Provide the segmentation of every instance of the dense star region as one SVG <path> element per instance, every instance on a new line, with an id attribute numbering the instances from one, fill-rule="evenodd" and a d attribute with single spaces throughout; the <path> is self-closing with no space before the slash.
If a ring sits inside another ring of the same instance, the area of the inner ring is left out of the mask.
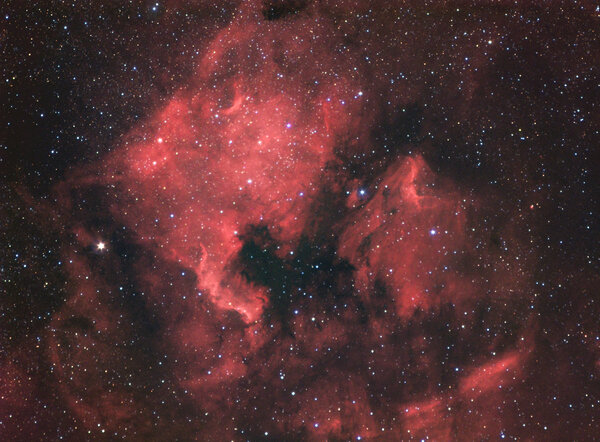
<path id="1" fill-rule="evenodd" d="M 6 1 L 1 7 L 0 208 L 0 440 L 217 440 L 593 440 L 600 430 L 599 185 L 600 11 L 593 2 L 357 1 L 304 0 L 71 2 Z"/>

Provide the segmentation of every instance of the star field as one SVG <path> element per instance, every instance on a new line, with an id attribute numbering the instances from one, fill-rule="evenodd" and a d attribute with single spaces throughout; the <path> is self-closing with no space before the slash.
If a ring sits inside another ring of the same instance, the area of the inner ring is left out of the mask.
<path id="1" fill-rule="evenodd" d="M 6 1 L 0 12 L 0 240 L 0 440 L 251 440 L 593 440 L 600 429 L 599 173 L 600 40 L 598 34 L 600 11 L 593 2 L 355 1 L 310 0 L 67 2 Z"/>

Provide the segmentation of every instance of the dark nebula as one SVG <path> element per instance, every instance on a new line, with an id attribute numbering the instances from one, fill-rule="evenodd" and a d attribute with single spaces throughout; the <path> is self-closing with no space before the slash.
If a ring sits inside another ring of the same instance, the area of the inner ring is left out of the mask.
<path id="1" fill-rule="evenodd" d="M 599 197 L 600 9 L 592 2 L 250 0 L 246 1 L 167 0 L 118 2 L 8 1 L 1 6 L 0 151 L 0 296 L 0 440 L 281 441 L 308 440 L 595 440 L 600 432 L 600 390 Z"/>

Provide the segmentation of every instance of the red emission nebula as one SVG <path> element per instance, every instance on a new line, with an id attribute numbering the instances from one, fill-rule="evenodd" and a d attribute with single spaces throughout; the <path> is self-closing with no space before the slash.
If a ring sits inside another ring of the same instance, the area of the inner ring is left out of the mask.
<path id="1" fill-rule="evenodd" d="M 448 169 L 443 163 L 446 141 L 464 136 L 463 144 L 478 145 L 486 131 L 501 131 L 490 116 L 504 103 L 493 60 L 507 52 L 499 35 L 511 32 L 505 11 L 466 8 L 481 19 L 460 15 L 461 2 L 411 5 L 402 2 L 250 1 L 232 5 L 230 19 L 201 42 L 193 70 L 173 92 L 161 98 L 100 157 L 72 168 L 51 190 L 53 203 L 42 206 L 62 228 L 60 252 L 67 297 L 52 314 L 40 337 L 58 400 L 76 423 L 72 440 L 456 440 L 585 438 L 599 421 L 587 416 L 580 427 L 553 422 L 554 411 L 542 403 L 552 399 L 558 372 L 569 378 L 568 362 L 553 362 L 540 336 L 547 333 L 538 313 L 540 248 L 532 247 L 530 226 L 542 197 L 518 195 L 521 161 L 507 146 L 531 128 L 514 125 L 515 138 L 484 139 L 511 161 L 497 165 L 514 189 L 476 178 L 464 163 Z M 33 392 L 26 385 L 7 389 L 7 404 Z M 16 365 L 4 364 L 4 375 L 25 376 Z M 190 2 L 159 3 L 168 13 Z M 588 356 L 597 362 L 599 347 L 590 340 Z M 554 365 L 553 376 L 543 374 L 545 365 Z M 519 28 L 504 44 L 527 31 Z M 476 123 L 485 129 L 473 136 Z M 173 66 L 180 59 L 173 48 Z M 590 368 L 597 377 L 600 364 Z"/>

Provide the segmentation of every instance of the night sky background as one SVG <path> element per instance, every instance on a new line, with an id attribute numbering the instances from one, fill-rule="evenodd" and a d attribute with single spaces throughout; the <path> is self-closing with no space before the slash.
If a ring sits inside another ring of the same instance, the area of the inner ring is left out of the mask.
<path id="1" fill-rule="evenodd" d="M 0 435 L 2 441 L 59 440 L 222 441 L 227 440 L 594 440 L 600 433 L 600 134 L 600 8 L 593 2 L 262 0 L 59 1 L 3 0 L 0 5 Z"/>

